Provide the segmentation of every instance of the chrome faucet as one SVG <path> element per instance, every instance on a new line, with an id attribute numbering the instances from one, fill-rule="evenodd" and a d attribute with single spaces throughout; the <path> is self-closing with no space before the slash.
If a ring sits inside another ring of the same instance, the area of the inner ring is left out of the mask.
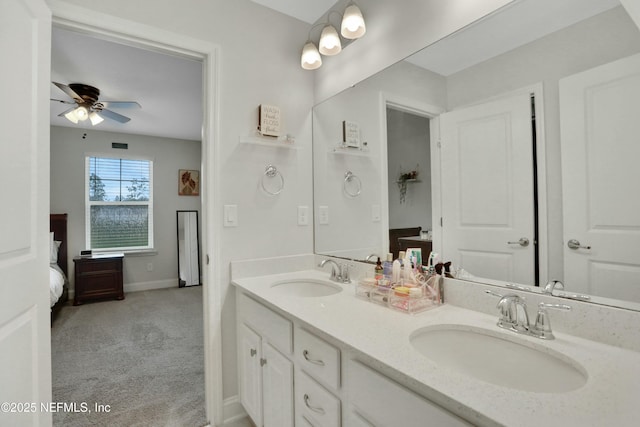
<path id="1" fill-rule="evenodd" d="M 517 333 L 525 334 L 529 333 L 530 326 L 525 299 L 515 294 L 501 295 L 488 290 L 484 292 L 500 298 L 500 300 L 497 305 L 500 312 L 500 317 L 497 324 L 499 327 L 510 330 Z"/>
<path id="2" fill-rule="evenodd" d="M 564 286 L 562 282 L 558 280 L 553 280 L 548 282 L 545 286 L 543 290 L 543 293 L 549 295 L 553 295 L 554 288 L 555 289 L 564 289 Z"/>
<path id="3" fill-rule="evenodd" d="M 337 282 L 344 283 L 351 283 L 349 271 L 349 267 L 346 263 L 340 264 L 335 261 L 331 259 L 324 259 L 318 266 L 321 268 L 325 266 L 328 263 L 330 263 L 332 267 L 330 279 Z"/>
<path id="4" fill-rule="evenodd" d="M 524 334 L 543 339 L 554 339 L 548 314 L 546 309 L 571 310 L 571 306 L 563 304 L 548 304 L 541 301 L 538 305 L 538 311 L 534 326 L 530 326 L 525 299 L 515 294 L 504 295 L 504 296 L 489 290 L 485 290 L 485 293 L 501 298 L 497 306 L 500 311 L 500 316 L 497 325 L 502 328 L 507 329 L 520 334 Z M 551 292 L 555 284 L 550 287 Z"/>
<path id="5" fill-rule="evenodd" d="M 366 257 L 364 261 L 367 262 L 368 262 L 372 259 L 377 258 L 379 258 L 379 256 L 373 253 L 371 254 Z"/>

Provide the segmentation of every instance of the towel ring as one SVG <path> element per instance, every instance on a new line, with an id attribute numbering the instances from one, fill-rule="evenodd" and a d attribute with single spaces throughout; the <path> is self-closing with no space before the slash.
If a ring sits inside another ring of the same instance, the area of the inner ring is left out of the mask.
<path id="1" fill-rule="evenodd" d="M 272 195 L 276 195 L 280 194 L 284 187 L 285 181 L 283 175 L 278 171 L 276 167 L 272 165 L 268 165 L 265 169 L 265 171 L 261 179 L 261 187 L 267 194 Z M 279 178 L 279 182 L 278 189 L 274 191 L 270 191 L 265 184 L 266 178 L 275 178 Z"/>
<path id="2" fill-rule="evenodd" d="M 359 179 L 357 175 L 353 174 L 351 171 L 347 171 L 344 178 L 343 187 L 344 192 L 350 197 L 356 197 L 361 194 L 362 186 L 361 180 Z M 355 191 L 349 191 L 349 183 L 353 182 L 355 183 Z"/>

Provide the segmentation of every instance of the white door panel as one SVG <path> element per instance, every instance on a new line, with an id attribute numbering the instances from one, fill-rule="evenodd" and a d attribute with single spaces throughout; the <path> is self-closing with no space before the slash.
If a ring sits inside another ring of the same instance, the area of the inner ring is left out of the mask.
<path id="1" fill-rule="evenodd" d="M 569 290 L 601 296 L 640 302 L 640 197 L 638 192 L 640 147 L 637 140 L 640 130 L 638 102 L 640 98 L 640 55 L 635 55 L 560 80 L 561 144 L 562 153 L 565 285 Z M 570 249 L 567 242 L 573 238 L 586 248 Z"/>
<path id="2" fill-rule="evenodd" d="M 440 116 L 441 136 L 443 243 L 443 259 L 452 261 L 455 266 L 460 266 L 474 276 L 534 285 L 535 277 L 534 272 L 535 266 L 532 126 L 531 121 L 531 102 L 529 94 L 523 93 L 446 113 Z M 530 242 L 525 247 L 517 243 L 522 237 Z"/>
<path id="3" fill-rule="evenodd" d="M 0 105 L 0 180 L 3 184 L 0 223 L 4 225 L 0 245 L 0 402 L 21 402 L 34 403 L 37 410 L 14 413 L 0 412 L 0 425 L 23 426 L 45 426 L 51 424 L 51 414 L 40 411 L 40 402 L 51 402 L 50 314 L 47 264 L 49 255 L 49 114 L 51 21 L 50 11 L 42 0 L 3 0 L 0 4 L 0 52 L 5 60 L 0 81 L 0 92 L 11 101 Z"/>

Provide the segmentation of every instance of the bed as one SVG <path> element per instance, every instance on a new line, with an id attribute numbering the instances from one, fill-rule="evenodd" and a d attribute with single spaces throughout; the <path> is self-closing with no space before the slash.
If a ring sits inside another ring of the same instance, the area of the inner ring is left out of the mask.
<path id="1" fill-rule="evenodd" d="M 68 275 L 67 240 L 67 213 L 63 214 L 50 214 L 50 285 L 51 322 L 68 299 L 69 286 Z"/>

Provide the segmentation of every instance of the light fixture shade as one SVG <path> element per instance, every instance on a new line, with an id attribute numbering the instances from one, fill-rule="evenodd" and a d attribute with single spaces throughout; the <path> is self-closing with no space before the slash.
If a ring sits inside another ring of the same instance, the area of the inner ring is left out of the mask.
<path id="1" fill-rule="evenodd" d="M 75 114 L 75 109 L 73 110 L 71 110 L 65 114 L 65 118 L 66 118 L 73 123 L 76 124 L 78 123 L 78 120 Z"/>
<path id="2" fill-rule="evenodd" d="M 93 126 L 94 126 L 100 123 L 105 120 L 96 112 L 94 111 L 89 114 L 89 118 Z"/>
<path id="3" fill-rule="evenodd" d="M 314 43 L 308 41 L 303 48 L 301 59 L 301 65 L 303 69 L 309 70 L 313 70 L 319 68 L 322 64 L 322 60 L 319 52 Z"/>
<path id="4" fill-rule="evenodd" d="M 321 34 L 319 45 L 319 50 L 321 54 L 328 56 L 335 55 L 341 52 L 341 44 L 339 36 L 336 29 L 331 25 L 326 25 Z"/>
<path id="5" fill-rule="evenodd" d="M 358 6 L 352 4 L 345 9 L 341 26 L 341 32 L 342 36 L 348 39 L 356 39 L 361 37 L 366 33 L 366 28 L 363 16 Z"/>

